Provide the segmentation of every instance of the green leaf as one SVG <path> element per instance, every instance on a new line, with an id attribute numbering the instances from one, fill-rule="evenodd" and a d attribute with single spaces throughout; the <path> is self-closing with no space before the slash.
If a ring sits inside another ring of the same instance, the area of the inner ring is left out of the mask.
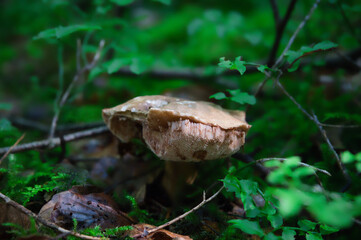
<path id="1" fill-rule="evenodd" d="M 330 41 L 325 41 L 321 42 L 315 45 L 312 49 L 313 50 L 327 50 L 338 47 L 338 44 L 334 43 Z"/>
<path id="2" fill-rule="evenodd" d="M 273 233 L 271 232 L 267 234 L 264 238 L 264 240 L 280 240 L 283 239 L 279 236 L 277 236 Z"/>
<path id="3" fill-rule="evenodd" d="M 75 32 L 82 31 L 88 31 L 97 30 L 101 29 L 101 27 L 96 25 L 89 25 L 86 24 L 82 25 L 77 25 L 65 26 L 67 27 L 60 26 L 56 28 L 44 30 L 45 31 L 40 32 L 37 36 L 33 37 L 33 40 L 41 39 L 45 39 L 54 38 L 59 39 L 66 36 L 71 34 Z"/>
<path id="4" fill-rule="evenodd" d="M 342 151 L 341 158 L 342 162 L 346 164 L 351 163 L 355 161 L 355 157 L 351 152 L 347 151 L 343 152 Z"/>
<path id="5" fill-rule="evenodd" d="M 321 224 L 320 227 L 320 233 L 323 234 L 330 234 L 336 232 L 340 231 L 339 230 L 338 228 L 332 227 L 325 224 Z"/>
<path id="6" fill-rule="evenodd" d="M 264 162 L 264 166 L 267 167 L 271 168 L 272 167 L 279 167 L 282 163 L 278 160 L 272 160 Z"/>
<path id="7" fill-rule="evenodd" d="M 234 227 L 237 228 L 248 234 L 253 234 L 257 235 L 261 237 L 264 236 L 264 232 L 263 231 L 259 225 L 259 223 L 255 221 L 251 221 L 243 219 L 236 219 L 234 220 L 230 220 L 229 223 L 231 223 L 233 228 Z"/>
<path id="8" fill-rule="evenodd" d="M 277 229 L 277 228 L 281 227 L 283 223 L 283 219 L 281 215 L 279 214 L 274 214 L 276 215 L 271 215 L 267 216 L 267 218 L 270 222 L 273 228 Z"/>
<path id="9" fill-rule="evenodd" d="M 0 110 L 7 110 L 5 111 L 11 110 L 12 106 L 12 104 L 10 103 L 0 103 Z"/>
<path id="10" fill-rule="evenodd" d="M 242 191 L 243 191 L 249 195 L 251 194 L 256 195 L 258 192 L 258 183 L 250 180 L 239 180 L 239 184 L 241 185 Z"/>
<path id="11" fill-rule="evenodd" d="M 299 212 L 301 208 L 303 203 L 301 198 L 298 195 L 298 191 L 293 189 L 289 189 L 285 190 L 279 188 L 276 192 L 279 198 L 280 203 L 279 205 L 279 209 L 281 214 L 286 217 L 292 216 L 298 213 Z"/>
<path id="12" fill-rule="evenodd" d="M 314 230 L 317 225 L 318 224 L 309 220 L 303 219 L 305 220 L 299 220 L 297 224 L 299 225 L 301 229 L 305 231 Z"/>
<path id="13" fill-rule="evenodd" d="M 265 65 L 259 65 L 261 66 L 257 67 L 257 70 L 263 73 L 264 73 L 266 69 L 267 70 L 270 68 Z"/>
<path id="14" fill-rule="evenodd" d="M 245 73 L 246 69 L 245 63 L 246 63 L 245 61 L 241 61 L 240 58 L 241 57 L 237 57 L 235 60 L 235 67 L 240 73 L 242 75 Z"/>
<path id="15" fill-rule="evenodd" d="M 120 58 L 116 58 L 108 62 L 109 66 L 108 64 L 107 70 L 108 74 L 111 74 L 116 72 L 122 67 L 129 65 L 131 62 L 131 60 L 129 59 Z"/>
<path id="16" fill-rule="evenodd" d="M 225 60 L 225 57 L 221 57 L 220 59 L 220 63 L 219 61 L 218 66 L 223 68 L 230 69 L 232 69 L 230 68 L 234 65 L 233 64 L 230 60 Z"/>
<path id="17" fill-rule="evenodd" d="M 241 189 L 239 183 L 239 181 L 235 176 L 231 175 L 228 174 L 222 181 L 228 193 L 229 192 L 233 192 L 235 193 L 237 198 L 241 198 Z"/>
<path id="18" fill-rule="evenodd" d="M 125 6 L 130 4 L 134 2 L 134 0 L 109 0 L 112 2 L 118 5 L 119 6 Z"/>
<path id="19" fill-rule="evenodd" d="M 285 162 L 284 160 L 284 165 L 290 167 L 294 167 L 299 166 L 300 161 L 301 163 L 301 158 L 297 156 L 294 156 L 286 158 Z"/>
<path id="20" fill-rule="evenodd" d="M 316 233 L 307 233 L 306 236 L 306 240 L 321 240 L 323 239 L 321 235 Z"/>
<path id="21" fill-rule="evenodd" d="M 217 100 L 222 100 L 227 98 L 225 94 L 223 92 L 219 92 L 215 94 L 214 94 L 209 97 L 211 100 L 213 98 Z"/>
<path id="22" fill-rule="evenodd" d="M 256 103 L 256 99 L 253 95 L 249 95 L 249 94 L 245 92 L 242 92 L 234 96 L 230 97 L 230 100 L 236 102 L 240 104 L 247 104 L 254 105 Z"/>
<path id="23" fill-rule="evenodd" d="M 295 238 L 296 232 L 294 230 L 286 228 L 284 228 L 282 234 L 282 239 L 285 240 L 294 240 Z"/>

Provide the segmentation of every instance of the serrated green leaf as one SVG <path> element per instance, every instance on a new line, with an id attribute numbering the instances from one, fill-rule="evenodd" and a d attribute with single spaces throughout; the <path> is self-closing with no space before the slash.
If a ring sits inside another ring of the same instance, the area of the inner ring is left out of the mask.
<path id="1" fill-rule="evenodd" d="M 118 5 L 119 6 L 125 6 L 130 4 L 134 2 L 134 0 L 109 0 L 112 2 Z"/>
<path id="2" fill-rule="evenodd" d="M 303 219 L 305 220 L 299 220 L 297 223 L 301 229 L 305 231 L 314 230 L 317 225 L 318 224 L 309 220 Z"/>
<path id="3" fill-rule="evenodd" d="M 227 97 L 223 92 L 219 92 L 215 94 L 214 94 L 209 97 L 211 100 L 213 98 L 217 100 L 222 100 L 227 98 Z"/>
<path id="4" fill-rule="evenodd" d="M 290 167 L 294 167 L 299 166 L 300 161 L 301 163 L 301 158 L 297 156 L 294 156 L 286 158 L 285 162 L 284 160 L 284 165 Z"/>
<path id="5" fill-rule="evenodd" d="M 225 57 L 221 57 L 220 59 L 220 63 L 219 61 L 218 66 L 223 68 L 230 69 L 232 68 L 233 64 L 230 60 L 225 60 Z"/>
<path id="6" fill-rule="evenodd" d="M 245 61 L 241 61 L 240 58 L 241 57 L 236 58 L 234 65 L 236 70 L 237 69 L 240 73 L 242 76 L 245 73 L 246 69 L 245 63 L 246 63 Z"/>
<path id="7" fill-rule="evenodd" d="M 232 101 L 236 102 L 240 104 L 247 104 L 254 105 L 256 103 L 256 99 L 253 95 L 249 95 L 249 94 L 245 92 L 242 92 L 238 94 L 229 98 Z"/>
<path id="8" fill-rule="evenodd" d="M 270 222 L 273 228 L 277 229 L 277 228 L 281 227 L 283 223 L 283 219 L 281 215 L 279 214 L 274 214 L 276 215 L 271 215 L 267 216 L 267 218 Z"/>
<path id="9" fill-rule="evenodd" d="M 231 223 L 233 228 L 234 227 L 237 228 L 248 234 L 253 234 L 257 235 L 261 237 L 264 236 L 264 232 L 263 231 L 259 225 L 259 223 L 255 221 L 251 221 L 243 219 L 236 219 L 234 220 L 230 220 L 229 223 Z"/>
<path id="10" fill-rule="evenodd" d="M 294 240 L 295 238 L 296 232 L 294 230 L 290 229 L 284 228 L 282 234 L 282 239 L 285 240 Z"/>

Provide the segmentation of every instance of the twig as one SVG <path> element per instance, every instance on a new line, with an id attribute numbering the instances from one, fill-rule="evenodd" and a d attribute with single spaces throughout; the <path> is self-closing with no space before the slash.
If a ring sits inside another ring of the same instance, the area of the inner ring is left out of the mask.
<path id="1" fill-rule="evenodd" d="M 280 56 L 277 60 L 274 66 L 278 66 L 282 61 L 285 55 L 292 45 L 298 34 L 303 27 L 310 18 L 317 7 L 321 0 L 316 0 L 309 12 L 304 19 L 299 25 L 294 33 L 289 40 L 288 44 L 287 45 Z"/>
<path id="2" fill-rule="evenodd" d="M 23 144 L 17 146 L 12 149 L 12 153 L 22 152 L 24 151 L 37 149 L 46 148 L 50 146 L 54 147 L 60 145 L 61 141 L 62 140 L 58 137 L 53 137 L 55 138 L 49 139 Z M 103 127 L 94 128 L 89 130 L 81 131 L 69 134 L 63 136 L 64 142 L 69 142 L 98 135 L 106 133 L 109 131 L 107 127 L 103 125 Z M 4 148 L 0 148 L 0 154 L 3 154 L 9 151 L 10 147 L 6 147 Z"/>
<path id="3" fill-rule="evenodd" d="M 284 17 L 283 17 L 281 21 L 280 21 L 278 13 L 278 9 L 274 0 L 271 0 L 271 4 L 274 14 L 276 20 L 278 14 L 278 21 L 276 21 L 276 36 L 270 53 L 268 58 L 267 65 L 271 67 L 274 63 L 277 51 L 279 47 L 284 31 L 286 26 L 295 7 L 297 0 L 291 0 L 289 4 L 286 12 Z"/>
<path id="4" fill-rule="evenodd" d="M 298 164 L 302 166 L 303 166 L 314 169 L 316 171 L 322 172 L 323 173 L 329 176 L 331 176 L 331 175 L 327 170 L 321 169 L 305 163 L 303 162 L 299 162 Z M 263 163 L 263 162 L 275 160 L 283 162 L 288 160 L 286 159 L 288 158 L 264 158 L 262 159 L 256 160 L 256 162 L 260 162 Z"/>
<path id="5" fill-rule="evenodd" d="M 78 237 L 82 239 L 97 240 L 109 239 L 110 238 L 99 237 L 95 237 L 82 234 L 72 231 L 68 230 L 56 225 L 56 224 L 49 222 L 18 203 L 12 200 L 8 197 L 0 192 L 0 198 L 4 200 L 7 204 L 13 207 L 29 216 L 33 218 L 38 222 L 48 227 L 63 233 L 71 235 Z"/>
<path id="6" fill-rule="evenodd" d="M 280 18 L 277 4 L 275 0 L 270 0 L 270 2 L 272 9 L 275 22 L 275 23 L 277 27 L 280 21 Z"/>
<path id="7" fill-rule="evenodd" d="M 99 60 L 101 55 L 101 52 L 105 44 L 105 40 L 101 40 L 97 51 L 91 63 L 90 63 L 79 70 L 77 72 L 72 81 L 69 85 L 65 92 L 62 96 L 59 102 L 57 111 L 56 111 L 52 120 L 49 136 L 49 139 L 53 139 L 55 131 L 57 123 L 60 113 L 62 107 L 63 107 L 67 100 L 76 82 L 78 82 L 81 77 L 88 71 L 95 67 Z"/>
<path id="8" fill-rule="evenodd" d="M 222 186 L 219 190 L 210 197 L 207 200 L 206 197 L 205 192 L 203 192 L 203 201 L 196 206 L 190 210 L 181 215 L 166 223 L 155 228 L 153 228 L 149 230 L 147 230 L 146 234 L 148 235 L 166 227 L 184 218 L 190 214 L 191 213 L 197 210 L 207 203 L 214 199 L 224 188 L 224 186 Z M 132 237 L 134 238 L 145 237 L 141 234 L 139 234 L 134 236 Z"/>
<path id="9" fill-rule="evenodd" d="M 326 133 L 323 128 L 316 115 L 308 113 L 294 98 L 290 95 L 279 81 L 278 80 L 276 84 L 278 85 L 278 86 L 282 91 L 308 118 L 315 123 L 321 133 L 322 136 L 328 145 L 329 149 L 332 151 L 335 158 L 341 171 L 345 178 L 348 184 L 352 183 L 351 182 L 351 179 L 346 169 L 343 165 L 339 156 L 328 138 Z"/>
<path id="10" fill-rule="evenodd" d="M 0 160 L 0 165 L 4 159 L 12 152 L 13 148 L 17 146 L 24 137 L 25 135 L 25 133 L 18 139 L 17 140 L 8 150 L 3 156 Z"/>
<path id="11" fill-rule="evenodd" d="M 313 117 L 314 121 L 316 124 L 324 139 L 329 147 L 329 148 L 332 152 L 344 176 L 348 182 L 351 182 L 351 179 L 339 156 L 335 150 L 328 137 L 327 136 L 326 132 L 320 124 L 320 123 L 316 115 L 313 112 Z"/>

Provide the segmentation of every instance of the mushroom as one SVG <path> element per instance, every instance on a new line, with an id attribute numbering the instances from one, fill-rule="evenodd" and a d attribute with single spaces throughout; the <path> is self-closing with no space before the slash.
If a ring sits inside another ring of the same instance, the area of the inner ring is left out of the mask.
<path id="1" fill-rule="evenodd" d="M 112 133 L 124 142 L 128 142 L 133 138 L 143 138 L 146 143 L 153 152 L 161 159 L 167 160 L 187 162 L 209 160 L 223 158 L 229 156 L 238 151 L 245 142 L 245 135 L 251 126 L 245 121 L 245 113 L 241 111 L 230 110 L 226 110 L 212 103 L 200 101 L 193 101 L 165 96 L 155 95 L 137 97 L 122 104 L 112 108 L 103 109 L 103 119 Z"/>

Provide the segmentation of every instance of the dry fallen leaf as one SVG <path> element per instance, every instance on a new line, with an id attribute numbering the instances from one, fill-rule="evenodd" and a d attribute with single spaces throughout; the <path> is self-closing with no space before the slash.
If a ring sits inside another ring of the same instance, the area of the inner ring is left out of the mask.
<path id="1" fill-rule="evenodd" d="M 99 191 L 94 187 L 73 186 L 70 190 L 54 195 L 51 201 L 44 205 L 40 211 L 39 215 L 44 218 L 60 226 L 68 229 L 72 229 L 73 223 L 73 219 L 77 220 L 79 228 L 95 227 L 98 224 L 102 229 L 109 228 L 113 228 L 119 226 L 131 225 L 134 222 L 124 213 L 118 210 L 116 203 L 107 195 Z"/>
<path id="2" fill-rule="evenodd" d="M 146 240 L 193 240 L 189 236 L 185 236 L 181 235 L 162 229 L 159 230 L 153 233 L 146 235 L 147 231 L 153 228 L 155 228 L 155 226 L 147 224 L 141 223 L 143 224 L 139 224 L 133 225 L 133 229 L 127 232 L 127 235 L 131 237 L 135 237 L 135 236 L 144 234 L 146 236 L 137 238 L 135 239 Z"/>

